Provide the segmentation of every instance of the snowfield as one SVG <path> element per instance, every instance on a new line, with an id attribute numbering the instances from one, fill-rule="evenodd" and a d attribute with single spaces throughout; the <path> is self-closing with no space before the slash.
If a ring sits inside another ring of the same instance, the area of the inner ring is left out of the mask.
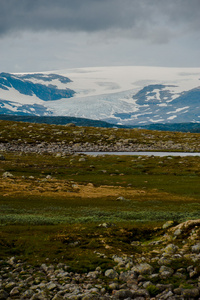
<path id="1" fill-rule="evenodd" d="M 53 115 L 79 117 L 106 121 L 118 124 L 132 125 L 158 123 L 200 122 L 200 68 L 166 68 L 160 67 L 126 66 L 124 67 L 103 67 L 71 69 L 40 73 L 16 74 L 4 75 L 7 73 L 1 73 L 0 82 L 0 113 L 39 115 Z M 26 89 L 32 88 L 30 92 Z M 42 91 L 42 86 L 44 89 L 44 94 Z M 69 89 L 69 93 L 64 92 Z"/>

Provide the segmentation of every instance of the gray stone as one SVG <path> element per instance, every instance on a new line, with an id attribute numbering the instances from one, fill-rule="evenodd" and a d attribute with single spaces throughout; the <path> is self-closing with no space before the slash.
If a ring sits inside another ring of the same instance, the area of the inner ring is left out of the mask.
<path id="1" fill-rule="evenodd" d="M 178 236 L 182 234 L 182 230 L 179 228 L 174 232 L 174 236 Z"/>
<path id="2" fill-rule="evenodd" d="M 132 296 L 134 299 L 140 297 L 145 297 L 143 298 L 147 299 L 149 298 L 149 294 L 147 290 L 143 289 L 139 289 L 137 290 L 136 290 L 132 292 Z"/>
<path id="3" fill-rule="evenodd" d="M 177 246 L 173 244 L 171 244 L 167 245 L 167 246 L 164 250 L 165 253 L 171 255 L 175 253 L 177 253 L 175 252 L 179 249 L 178 248 Z"/>
<path id="4" fill-rule="evenodd" d="M 163 257 L 162 257 L 158 260 L 158 264 L 161 265 L 170 265 L 171 261 L 171 259 Z"/>
<path id="5" fill-rule="evenodd" d="M 164 266 L 161 266 L 159 272 L 161 277 L 165 279 L 171 277 L 174 272 L 174 270 L 172 268 Z"/>
<path id="6" fill-rule="evenodd" d="M 143 287 L 146 289 L 148 286 L 152 285 L 152 282 L 148 281 L 147 281 L 143 283 Z"/>
<path id="7" fill-rule="evenodd" d="M 177 278 L 184 279 L 188 278 L 187 277 L 186 275 L 179 272 L 176 272 L 173 276 Z"/>
<path id="8" fill-rule="evenodd" d="M 142 263 L 142 264 L 137 265 L 132 268 L 132 271 L 138 272 L 138 273 L 143 275 L 146 274 L 152 274 L 154 269 L 153 268 L 152 266 L 146 263 Z"/>
<path id="9" fill-rule="evenodd" d="M 199 295 L 199 290 L 198 288 L 195 288 L 191 289 L 184 289 L 182 293 L 183 297 L 185 297 L 187 299 L 197 298 Z"/>
<path id="10" fill-rule="evenodd" d="M 33 295 L 34 294 L 33 290 L 27 290 L 23 293 L 23 297 L 26 298 L 30 299 Z"/>
<path id="11" fill-rule="evenodd" d="M 52 290 L 53 290 L 57 287 L 55 283 L 51 282 L 49 282 L 46 287 L 47 289 L 51 291 Z"/>
<path id="12" fill-rule="evenodd" d="M 42 264 L 41 267 L 42 270 L 46 272 L 48 271 L 48 266 L 47 268 L 46 264 Z"/>
<path id="13" fill-rule="evenodd" d="M 14 265 L 16 262 L 16 258 L 14 256 L 12 257 L 8 260 L 8 262 L 10 265 Z"/>
<path id="14" fill-rule="evenodd" d="M 14 287 L 10 292 L 11 297 L 12 296 L 15 296 L 19 294 L 20 292 L 18 288 L 19 287 Z"/>
<path id="15" fill-rule="evenodd" d="M 57 294 L 53 296 L 55 297 L 52 298 L 52 300 L 63 300 L 64 298 L 60 295 Z"/>
<path id="16" fill-rule="evenodd" d="M 109 288 L 112 290 L 118 290 L 119 288 L 119 284 L 117 283 L 111 283 L 110 285 L 109 283 Z"/>
<path id="17" fill-rule="evenodd" d="M 8 297 L 9 296 L 7 292 L 1 289 L 0 292 L 0 300 L 6 300 Z"/>
<path id="18" fill-rule="evenodd" d="M 174 224 L 174 221 L 168 221 L 161 227 L 164 229 L 166 229 L 170 227 Z"/>
<path id="19" fill-rule="evenodd" d="M 192 247 L 191 249 L 193 253 L 200 253 L 200 243 L 197 244 L 193 246 Z"/>
<path id="20" fill-rule="evenodd" d="M 177 298 L 173 297 L 174 295 L 172 291 L 171 290 L 169 291 L 164 291 L 161 295 L 157 295 L 156 299 L 163 300 L 170 300 L 175 299 Z"/>
<path id="21" fill-rule="evenodd" d="M 79 162 L 85 162 L 87 160 L 85 158 L 81 158 L 80 157 Z"/>
<path id="22" fill-rule="evenodd" d="M 15 282 L 10 282 L 5 285 L 6 290 L 11 290 L 16 286 Z"/>
<path id="23" fill-rule="evenodd" d="M 122 289 L 118 291 L 116 291 L 114 295 L 115 299 L 126 299 L 130 297 L 131 299 L 133 295 L 133 294 L 130 290 L 126 289 Z"/>
<path id="24" fill-rule="evenodd" d="M 131 246 L 140 246 L 141 242 L 139 241 L 132 241 L 131 244 Z"/>
<path id="25" fill-rule="evenodd" d="M 118 278 L 118 274 L 115 270 L 111 269 L 107 269 L 109 270 L 106 270 L 105 275 L 107 277 L 113 279 Z"/>
<path id="26" fill-rule="evenodd" d="M 9 172 L 4 172 L 2 176 L 4 178 L 11 178 L 15 176 Z"/>

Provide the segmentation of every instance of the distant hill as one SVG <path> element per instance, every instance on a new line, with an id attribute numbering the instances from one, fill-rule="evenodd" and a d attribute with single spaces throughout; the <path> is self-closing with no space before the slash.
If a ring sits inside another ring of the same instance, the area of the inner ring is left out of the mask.
<path id="1" fill-rule="evenodd" d="M 0 115 L 0 120 L 5 120 L 22 122 L 39 123 L 50 124 L 61 125 L 65 125 L 71 123 L 72 123 L 77 126 L 83 126 L 100 127 L 111 128 L 116 127 L 120 128 L 125 126 L 111 124 L 103 121 L 93 120 L 82 118 L 67 117 L 47 116 L 22 116 L 4 115 Z"/>
<path id="2" fill-rule="evenodd" d="M 187 132 L 200 133 L 200 123 L 176 123 L 172 124 L 152 124 L 144 126 L 141 126 L 140 128 L 152 130 L 167 131 Z"/>
<path id="3" fill-rule="evenodd" d="M 6 120 L 22 122 L 39 123 L 50 124 L 61 125 L 65 125 L 71 123 L 72 123 L 77 126 L 89 126 L 94 127 L 117 128 L 139 128 L 151 130 L 168 131 L 191 132 L 196 133 L 194 132 L 199 133 L 200 131 L 200 123 L 191 123 L 157 124 L 153 124 L 141 126 L 127 126 L 112 124 L 107 122 L 95 120 L 92 120 L 84 118 L 80 118 L 56 116 L 41 116 L 43 117 L 35 116 L 20 116 L 4 115 L 0 115 L 0 120 Z"/>

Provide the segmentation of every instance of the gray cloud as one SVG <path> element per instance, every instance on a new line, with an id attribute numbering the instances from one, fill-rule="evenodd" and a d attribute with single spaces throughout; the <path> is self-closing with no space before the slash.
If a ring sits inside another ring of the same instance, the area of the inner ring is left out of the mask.
<path id="1" fill-rule="evenodd" d="M 148 39 L 155 43 L 165 43 L 177 35 L 190 33 L 194 31 L 198 32 L 200 25 L 199 10 L 200 12 L 200 1 L 198 0 L 109 0 L 30 0 L 0 0 L 0 36 L 23 31 L 42 31 L 49 30 L 75 32 L 79 31 L 93 33 L 101 31 L 111 32 L 116 31 L 121 37 L 127 36 L 139 39 Z"/>

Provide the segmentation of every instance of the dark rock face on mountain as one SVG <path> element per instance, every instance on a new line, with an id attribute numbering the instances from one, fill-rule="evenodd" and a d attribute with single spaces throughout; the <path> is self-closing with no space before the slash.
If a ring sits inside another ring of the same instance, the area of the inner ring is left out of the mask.
<path id="1" fill-rule="evenodd" d="M 138 110 L 133 112 L 125 113 L 121 113 L 115 114 L 115 117 L 123 120 L 123 124 L 130 125 L 148 124 L 155 123 L 185 123 L 186 121 L 193 122 L 200 121 L 200 88 L 195 88 L 191 90 L 183 92 L 175 98 L 174 97 L 170 90 L 174 86 L 161 85 L 155 84 L 157 85 L 152 85 L 146 86 L 133 96 L 133 99 L 138 106 Z"/>
<path id="2" fill-rule="evenodd" d="M 34 94 L 40 99 L 44 101 L 58 100 L 59 99 L 72 97 L 74 93 L 75 92 L 69 89 L 58 89 L 57 86 L 50 84 L 47 86 L 43 84 L 30 81 L 32 79 L 39 79 L 45 81 L 50 81 L 54 79 L 58 79 L 61 83 L 66 83 L 71 81 L 63 76 L 56 75 L 54 74 L 50 74 L 47 76 L 42 76 L 42 74 L 38 74 L 32 75 L 31 74 L 23 76 L 19 75 L 14 75 L 7 73 L 1 73 L 0 76 L 0 88 L 5 89 L 3 90 L 8 90 L 8 88 L 13 88 L 20 92 L 22 94 L 31 96 Z"/>

